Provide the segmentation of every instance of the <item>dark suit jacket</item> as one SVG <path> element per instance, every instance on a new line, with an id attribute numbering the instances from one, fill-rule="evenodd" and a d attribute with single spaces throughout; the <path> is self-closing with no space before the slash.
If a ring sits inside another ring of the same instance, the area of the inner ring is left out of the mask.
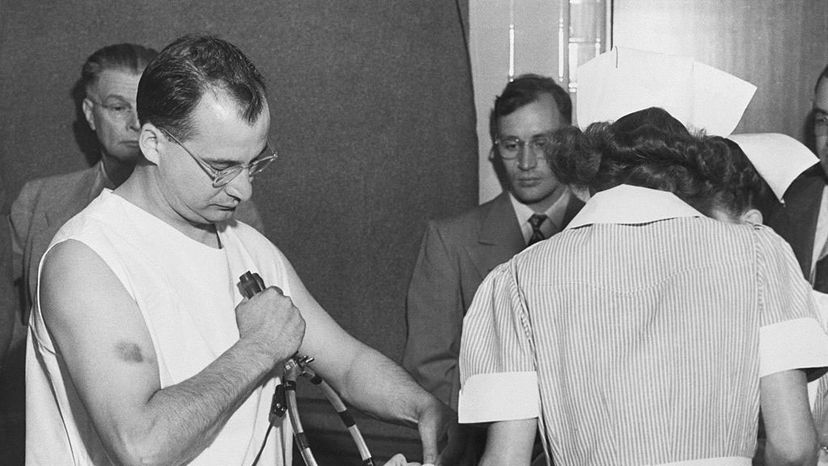
<path id="1" fill-rule="evenodd" d="M 459 390 L 458 362 L 462 321 L 482 280 L 496 266 L 506 261 L 526 247 L 509 195 L 504 192 L 493 200 L 451 219 L 429 222 L 422 241 L 419 254 L 408 289 L 407 302 L 408 335 L 402 364 L 425 389 L 456 409 Z M 583 204 L 572 196 L 563 221 L 566 225 Z"/>
<path id="2" fill-rule="evenodd" d="M 822 166 L 818 164 L 804 172 L 793 182 L 784 195 L 785 204 L 769 215 L 765 222 L 790 244 L 799 263 L 806 279 L 810 279 L 816 229 L 820 210 L 823 192 L 827 182 Z M 828 290 L 817 290 L 824 292 Z"/>
<path id="3" fill-rule="evenodd" d="M 22 323 L 27 324 L 28 312 L 32 304 L 36 291 L 39 262 L 55 234 L 63 224 L 82 210 L 104 190 L 106 182 L 98 163 L 92 167 L 76 172 L 44 178 L 36 179 L 26 183 L 11 208 L 10 221 L 12 235 L 13 275 L 20 289 L 21 299 L 21 315 Z M 263 232 L 263 224 L 255 207 L 250 201 L 239 206 L 236 217 L 248 224 Z"/>
<path id="4" fill-rule="evenodd" d="M 13 331 L 15 327 L 17 312 L 17 304 L 16 295 L 12 281 L 11 252 L 11 238 L 8 229 L 0 227 L 0 377 L 2 377 L 7 353 L 11 344 Z M 4 187 L 0 184 L 0 218 L 5 221 L 8 217 L 8 204 Z"/>

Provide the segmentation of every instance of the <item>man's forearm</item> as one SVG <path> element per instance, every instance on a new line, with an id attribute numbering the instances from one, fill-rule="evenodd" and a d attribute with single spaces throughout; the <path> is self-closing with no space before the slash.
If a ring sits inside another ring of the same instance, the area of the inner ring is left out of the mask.
<path id="1" fill-rule="evenodd" d="M 418 421 L 420 412 L 429 404 L 437 401 L 414 381 L 407 372 L 388 358 L 372 348 L 365 346 L 351 364 L 341 384 L 336 385 L 342 396 L 362 412 L 381 419 L 415 426 Z"/>
<path id="2" fill-rule="evenodd" d="M 240 340 L 201 372 L 189 379 L 157 391 L 148 401 L 137 426 L 133 424 L 118 435 L 121 442 L 116 451 L 119 460 L 126 463 L 149 464 L 178 464 L 190 461 L 204 450 L 215 438 L 232 415 L 268 375 L 273 364 L 260 354 L 254 346 Z"/>

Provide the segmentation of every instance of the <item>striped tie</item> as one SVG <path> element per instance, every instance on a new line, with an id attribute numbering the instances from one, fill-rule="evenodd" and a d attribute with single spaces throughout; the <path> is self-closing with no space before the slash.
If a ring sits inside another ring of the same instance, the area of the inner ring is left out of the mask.
<path id="1" fill-rule="evenodd" d="M 528 242 L 528 245 L 531 245 L 546 238 L 540 228 L 543 223 L 548 217 L 543 214 L 534 214 L 529 218 L 529 222 L 532 227 L 532 234 Z"/>

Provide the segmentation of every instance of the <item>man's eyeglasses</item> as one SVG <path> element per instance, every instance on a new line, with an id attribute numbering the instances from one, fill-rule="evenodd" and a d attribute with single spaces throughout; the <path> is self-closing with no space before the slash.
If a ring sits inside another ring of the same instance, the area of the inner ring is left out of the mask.
<path id="1" fill-rule="evenodd" d="M 133 108 L 133 106 L 125 102 L 117 102 L 109 104 L 102 103 L 95 100 L 90 97 L 86 98 L 94 104 L 102 108 L 114 118 L 123 121 L 127 121 L 136 117 Z"/>
<path id="2" fill-rule="evenodd" d="M 494 142 L 502 159 L 509 160 L 515 159 L 527 144 L 535 157 L 539 159 L 543 158 L 545 149 L 554 142 L 552 135 L 538 135 L 528 141 L 524 141 L 519 138 L 515 137 L 498 138 Z"/>
<path id="3" fill-rule="evenodd" d="M 244 169 L 248 169 L 248 177 L 252 181 L 255 175 L 261 172 L 266 168 L 278 157 L 278 153 L 268 144 L 262 152 L 259 156 L 248 164 L 237 164 L 220 170 L 213 167 L 192 152 L 181 142 L 167 130 L 159 128 L 167 137 L 183 149 L 188 155 L 192 157 L 211 179 L 213 187 L 217 188 L 225 186 L 238 176 Z M 262 156 L 261 154 L 270 154 Z"/>

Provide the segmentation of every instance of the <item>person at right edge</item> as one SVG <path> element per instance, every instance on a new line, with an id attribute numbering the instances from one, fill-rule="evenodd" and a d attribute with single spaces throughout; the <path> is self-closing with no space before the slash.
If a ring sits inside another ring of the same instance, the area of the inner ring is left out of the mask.
<path id="1" fill-rule="evenodd" d="M 818 157 L 820 162 L 804 172 L 794 181 L 784 194 L 784 205 L 770 214 L 765 223 L 772 228 L 791 245 L 805 277 L 817 291 L 828 293 L 828 248 L 828 160 L 828 65 L 818 77 L 815 85 L 812 112 L 813 150 Z"/>

